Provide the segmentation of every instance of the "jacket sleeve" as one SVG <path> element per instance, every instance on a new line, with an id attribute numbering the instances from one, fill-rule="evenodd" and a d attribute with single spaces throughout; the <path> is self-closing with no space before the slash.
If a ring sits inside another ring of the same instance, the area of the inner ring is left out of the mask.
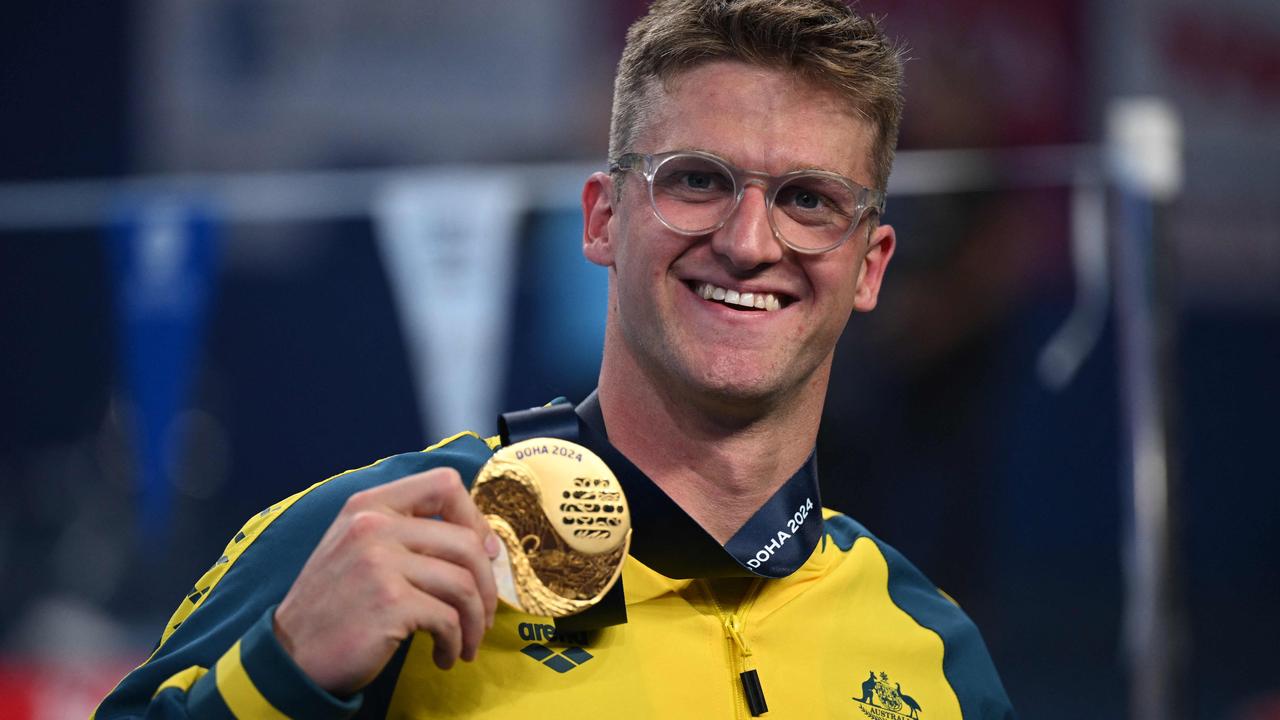
<path id="1" fill-rule="evenodd" d="M 454 466 L 468 482 L 489 452 L 484 441 L 471 435 L 457 436 L 426 451 L 390 457 L 369 466 L 327 479 L 256 514 L 234 537 L 214 565 L 200 578 L 166 625 L 155 651 L 105 698 L 92 717 L 97 720 L 124 718 L 318 718 L 349 718 L 361 708 L 362 697 L 336 698 L 314 684 L 296 665 L 276 639 L 273 628 L 274 611 L 347 498 L 357 491 L 442 465 Z"/>
<path id="2" fill-rule="evenodd" d="M 113 700 L 139 696 L 129 686 L 136 671 L 104 702 L 95 717 L 194 718 L 348 718 L 360 708 L 361 697 L 357 695 L 344 701 L 331 695 L 315 685 L 295 664 L 275 639 L 272 626 L 272 616 L 276 606 L 272 606 L 209 667 L 193 665 L 164 678 L 144 705 L 130 709 L 113 704 Z M 140 676 L 135 684 L 141 686 L 145 679 Z"/>

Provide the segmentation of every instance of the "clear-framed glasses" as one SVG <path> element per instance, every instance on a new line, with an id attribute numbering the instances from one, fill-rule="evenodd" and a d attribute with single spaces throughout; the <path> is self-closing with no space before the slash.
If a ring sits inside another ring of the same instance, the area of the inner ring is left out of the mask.
<path id="1" fill-rule="evenodd" d="M 697 151 L 675 151 L 657 154 L 626 153 L 610 166 L 610 172 L 636 171 L 646 179 L 652 208 L 658 219 L 671 230 L 686 235 L 707 234 L 722 227 L 739 205 L 749 184 L 756 184 L 764 189 L 769 221 L 775 237 L 786 246 L 800 253 L 817 254 L 834 250 L 846 241 L 870 214 L 883 215 L 885 203 L 884 191 L 867 188 L 837 174 L 813 170 L 803 170 L 777 176 L 741 169 L 714 155 Z"/>

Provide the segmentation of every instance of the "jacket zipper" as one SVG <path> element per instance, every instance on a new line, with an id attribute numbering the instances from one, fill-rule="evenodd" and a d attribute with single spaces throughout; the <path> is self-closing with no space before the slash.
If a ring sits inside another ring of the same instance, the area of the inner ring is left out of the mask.
<path id="1" fill-rule="evenodd" d="M 738 717 L 756 717 L 764 714 L 768 710 L 759 676 L 756 670 L 751 648 L 744 636 L 746 615 L 758 595 L 763 580 L 756 578 L 750 585 L 736 611 L 727 612 L 721 607 L 709 585 L 704 582 L 703 588 L 724 630 L 732 661 L 733 684 Z"/>

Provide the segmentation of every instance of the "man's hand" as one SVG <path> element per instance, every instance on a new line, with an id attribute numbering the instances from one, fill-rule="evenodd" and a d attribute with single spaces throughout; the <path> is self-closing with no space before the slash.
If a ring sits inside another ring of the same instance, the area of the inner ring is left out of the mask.
<path id="1" fill-rule="evenodd" d="M 458 657 L 473 661 L 485 631 L 492 626 L 496 605 L 496 591 L 489 560 L 497 555 L 498 540 L 464 488 L 456 470 L 441 467 L 352 495 L 327 531 L 274 614 L 275 635 L 302 670 L 322 688 L 339 695 L 350 695 L 371 682 L 389 661 L 401 642 L 418 629 L 434 636 L 434 661 L 442 670 L 451 667 Z"/>

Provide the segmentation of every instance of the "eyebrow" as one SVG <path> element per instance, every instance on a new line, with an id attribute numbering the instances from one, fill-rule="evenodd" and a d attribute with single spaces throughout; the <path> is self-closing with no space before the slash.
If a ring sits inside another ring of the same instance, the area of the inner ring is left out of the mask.
<path id="1" fill-rule="evenodd" d="M 853 179 L 851 175 L 831 169 L 817 166 L 802 165 L 798 165 L 775 175 L 783 175 L 796 172 L 809 171 L 825 173 L 839 176 L 856 183 L 857 181 Z M 674 148 L 670 151 L 663 152 L 677 152 L 694 151 L 713 156 L 739 168 L 745 170 L 750 170 L 747 168 L 743 168 L 736 162 L 726 158 L 721 154 L 708 149 L 694 146 Z"/>

